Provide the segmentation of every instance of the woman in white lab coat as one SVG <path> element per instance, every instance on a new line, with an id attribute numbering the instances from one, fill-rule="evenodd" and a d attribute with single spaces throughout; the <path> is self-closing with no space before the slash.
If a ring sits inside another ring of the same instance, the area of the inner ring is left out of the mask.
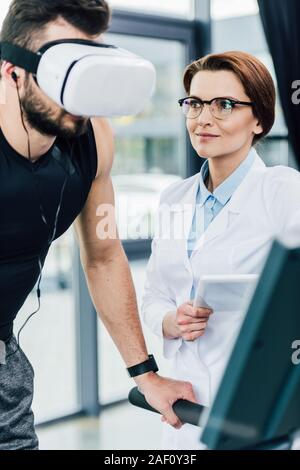
<path id="1" fill-rule="evenodd" d="M 160 221 L 157 234 L 152 245 L 152 253 L 148 266 L 142 313 L 145 322 L 155 334 L 162 338 L 165 357 L 171 360 L 173 377 L 191 382 L 199 403 L 209 407 L 212 402 L 243 319 L 243 312 L 222 312 L 222 306 L 213 312 L 202 308 L 194 309 L 191 302 L 200 277 L 209 274 L 260 274 L 274 238 L 279 238 L 295 246 L 300 246 L 300 176 L 298 171 L 284 166 L 267 168 L 253 146 L 269 132 L 274 122 L 275 106 L 275 88 L 270 74 L 263 64 L 253 56 L 242 52 L 229 52 L 207 56 L 189 65 L 184 73 L 184 85 L 188 96 L 179 102 L 186 117 L 186 123 L 191 142 L 198 155 L 206 159 L 201 172 L 185 180 L 175 183 L 163 192 L 160 203 Z M 163 449 L 200 449 L 205 447 L 199 441 L 199 428 L 186 424 L 178 431 L 165 423 Z"/>

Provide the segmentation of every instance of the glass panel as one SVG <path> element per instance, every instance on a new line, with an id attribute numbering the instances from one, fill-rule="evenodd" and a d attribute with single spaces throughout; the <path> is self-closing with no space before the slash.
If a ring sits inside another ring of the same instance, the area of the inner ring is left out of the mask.
<path id="1" fill-rule="evenodd" d="M 149 3 L 149 0 L 110 0 L 109 4 L 114 8 L 125 10 L 132 10 L 137 12 L 146 13 L 151 13 L 170 16 L 175 17 L 182 17 L 192 19 L 194 18 L 194 0 L 151 0 Z"/>
<path id="2" fill-rule="evenodd" d="M 256 0 L 211 0 L 211 13 L 212 19 L 216 20 L 223 19 L 236 16 L 243 16 L 257 14 L 258 12 L 258 6 Z"/>
<path id="3" fill-rule="evenodd" d="M 109 3 L 113 9 L 128 10 L 144 13 L 156 14 L 168 16 L 192 19 L 194 18 L 194 0 L 151 0 L 151 3 L 147 0 L 110 0 Z M 0 26 L 7 13 L 11 0 L 1 0 L 0 21 Z"/>
<path id="4" fill-rule="evenodd" d="M 101 324 L 101 326 L 98 330 L 98 342 L 101 346 L 99 353 L 99 363 L 100 371 L 99 386 L 100 394 L 99 399 L 101 404 L 106 404 L 113 401 L 125 398 L 130 390 L 134 385 L 133 380 L 129 378 L 122 360 L 111 338 Z M 160 339 L 158 338 L 143 325 L 146 340 L 149 352 L 154 354 L 160 369 L 160 373 L 164 375 L 169 375 L 169 361 L 163 358 L 162 351 L 162 344 Z M 139 309 L 141 306 L 143 293 L 146 276 L 146 271 L 147 259 L 131 261 L 130 266 L 137 294 Z"/>
<path id="5" fill-rule="evenodd" d="M 150 60 L 157 68 L 157 90 L 146 110 L 136 117 L 128 117 L 112 120 L 115 136 L 116 149 L 113 176 L 116 198 L 117 217 L 120 235 L 122 239 L 150 238 L 153 233 L 153 217 L 157 210 L 160 194 L 165 187 L 185 176 L 186 162 L 186 139 L 185 122 L 176 100 L 185 95 L 182 83 L 182 77 L 185 64 L 185 45 L 177 41 L 163 40 L 111 34 L 106 34 L 105 41 L 130 50 Z M 125 398 L 133 384 L 132 379 L 129 379 L 123 362 L 112 341 L 103 326 L 99 323 L 98 333 L 99 337 L 99 377 L 100 403 L 106 403 Z M 147 260 L 141 260 L 130 263 L 140 306 L 145 280 L 145 271 Z M 162 358 L 160 341 L 145 329 L 150 350 L 156 355 L 162 371 L 166 363 Z"/>
<path id="6" fill-rule="evenodd" d="M 60 417 L 78 410 L 76 362 L 76 347 L 75 342 L 76 336 L 74 308 L 74 297 L 72 289 L 72 255 L 74 243 L 71 229 L 67 234 L 53 244 L 46 261 L 41 288 L 41 309 L 29 322 L 21 333 L 20 338 L 20 343 L 33 365 L 35 372 L 35 390 L 33 406 L 37 421 L 41 422 Z M 37 303 L 36 290 L 29 297 L 18 315 L 15 325 L 15 334 L 17 334 L 20 328 L 31 313 L 37 309 Z"/>
<path id="7" fill-rule="evenodd" d="M 11 2 L 11 0 L 1 0 L 0 17 L 0 29 L 2 28 L 2 24 L 8 12 L 9 6 Z"/>
<path id="8" fill-rule="evenodd" d="M 110 6 L 114 9 L 126 10 L 151 14 L 157 14 L 170 17 L 169 16 L 190 19 L 194 19 L 194 0 L 151 0 L 151 3 L 147 0 L 109 0 Z M 7 13 L 11 0 L 1 0 L 0 19 L 0 26 Z"/>
<path id="9" fill-rule="evenodd" d="M 271 74 L 277 87 L 277 82 L 272 58 L 269 52 L 264 33 L 259 14 L 256 0 L 237 0 L 230 2 L 223 0 L 212 0 L 212 14 L 213 18 L 212 25 L 212 46 L 213 52 L 218 52 L 236 50 L 238 45 L 239 50 L 252 54 L 262 61 Z M 271 136 L 287 136 L 287 130 L 279 97 L 279 93 L 277 88 L 276 118 L 275 123 L 270 133 Z"/>
<path id="10" fill-rule="evenodd" d="M 279 92 L 277 84 L 277 80 L 274 67 L 272 58 L 269 52 L 267 50 L 264 52 L 256 54 L 256 57 L 263 62 L 271 74 L 273 78 L 276 87 L 276 91 L 277 99 L 275 111 L 275 122 L 271 131 L 269 134 L 271 136 L 287 136 L 288 132 L 285 122 L 285 117 L 284 119 L 283 110 L 280 101 Z"/>
<path id="11" fill-rule="evenodd" d="M 287 140 L 279 140 L 265 139 L 265 140 L 257 144 L 256 149 L 261 157 L 264 161 L 267 166 L 271 166 L 280 165 L 289 166 L 289 145 Z"/>
<path id="12" fill-rule="evenodd" d="M 177 101 L 184 94 L 182 82 L 182 77 L 185 64 L 185 45 L 177 41 L 133 37 L 113 34 L 106 34 L 105 41 L 132 51 L 148 59 L 155 65 L 157 72 L 157 85 L 155 94 L 142 113 L 134 117 L 125 117 L 112 120 L 115 136 L 116 150 L 113 171 L 113 179 L 116 195 L 116 204 L 119 230 L 121 239 L 140 239 L 151 238 L 153 234 L 153 216 L 158 204 L 160 193 L 169 185 L 185 175 L 186 161 L 185 153 L 186 137 L 184 120 L 179 108 Z"/>

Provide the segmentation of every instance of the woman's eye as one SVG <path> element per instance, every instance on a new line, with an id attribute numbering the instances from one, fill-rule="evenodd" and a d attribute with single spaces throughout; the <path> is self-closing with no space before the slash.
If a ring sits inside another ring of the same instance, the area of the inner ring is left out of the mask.
<path id="1" fill-rule="evenodd" d="M 231 102 L 232 101 L 226 100 L 222 100 L 219 102 L 219 106 L 224 109 L 231 109 L 233 106 Z"/>
<path id="2" fill-rule="evenodd" d="M 190 107 L 196 109 L 194 108 L 198 108 L 200 107 L 200 103 L 199 102 L 194 100 L 190 100 L 188 103 L 188 104 Z"/>

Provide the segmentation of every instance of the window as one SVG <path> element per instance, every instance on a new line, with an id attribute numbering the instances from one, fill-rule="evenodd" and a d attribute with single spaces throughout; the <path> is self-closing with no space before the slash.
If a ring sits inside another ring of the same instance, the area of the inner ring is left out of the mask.
<path id="1" fill-rule="evenodd" d="M 194 16 L 194 0 L 151 0 L 150 2 L 147 0 L 110 0 L 110 5 L 114 8 L 125 10 L 142 12 L 143 13 L 151 13 L 170 16 L 188 18 L 192 19 Z"/>
<path id="2" fill-rule="evenodd" d="M 5 18 L 8 12 L 9 6 L 11 2 L 11 0 L 1 0 L 0 18 L 0 29 L 1 29 L 3 21 Z"/>
<path id="3" fill-rule="evenodd" d="M 113 172 L 113 179 L 116 195 L 116 205 L 118 216 L 118 223 L 121 240 L 138 240 L 151 238 L 153 234 L 153 217 L 158 205 L 160 195 L 163 190 L 173 182 L 185 176 L 186 164 L 185 152 L 186 140 L 184 121 L 179 109 L 177 101 L 183 94 L 182 76 L 185 65 L 185 45 L 176 41 L 111 34 L 107 34 L 105 41 L 129 50 L 146 58 L 155 65 L 157 72 L 157 84 L 156 91 L 146 108 L 140 115 L 113 119 L 112 123 L 115 134 L 116 151 Z"/>
<path id="4" fill-rule="evenodd" d="M 258 6 L 256 0 L 211 0 L 211 14 L 212 20 L 219 20 L 227 18 L 238 17 L 258 14 Z"/>
<path id="5" fill-rule="evenodd" d="M 234 50 L 238 49 L 252 54 L 262 61 L 271 74 L 276 85 L 277 82 L 272 58 L 269 52 L 259 14 L 258 4 L 256 0 L 235 0 L 228 2 L 225 0 L 211 0 L 212 24 L 212 46 L 213 52 L 222 52 L 228 50 Z M 289 147 L 287 140 L 287 128 L 285 122 L 282 108 L 280 102 L 278 89 L 277 92 L 276 119 L 273 127 L 267 138 L 257 146 L 258 152 L 267 165 L 288 165 L 292 162 Z"/>
<path id="6" fill-rule="evenodd" d="M 155 65 L 157 72 L 157 86 L 155 94 L 145 110 L 139 116 L 112 120 L 115 135 L 116 151 L 113 175 L 119 231 L 122 240 L 152 238 L 152 220 L 157 209 L 160 195 L 163 189 L 186 175 L 186 138 L 185 123 L 177 102 L 184 93 L 182 82 L 183 71 L 186 64 L 186 44 L 175 40 L 170 40 L 112 34 L 107 34 L 105 41 L 130 50 L 150 60 Z M 100 404 L 104 404 L 125 398 L 133 383 L 128 377 L 124 363 L 103 325 L 99 323 L 98 333 L 99 391 Z M 147 260 L 145 253 L 143 259 L 131 260 L 130 264 L 140 307 L 144 284 Z M 146 334 L 149 338 L 149 350 L 155 354 L 161 368 L 164 363 L 161 352 L 161 342 L 145 330 Z"/>
<path id="7" fill-rule="evenodd" d="M 99 400 L 102 405 L 125 398 L 130 390 L 134 385 L 133 380 L 127 375 L 126 367 L 110 337 L 102 325 L 99 329 L 99 343 L 101 347 L 99 349 L 99 362 L 100 372 L 99 385 L 100 395 Z M 144 326 L 143 327 L 145 336 L 149 351 L 154 355 L 159 365 L 160 374 L 169 376 L 169 361 L 164 358 L 162 354 L 162 347 L 161 340 L 157 337 Z M 146 279 L 146 271 L 147 259 L 131 261 L 130 266 L 137 295 L 138 304 L 141 308 L 142 296 Z"/>
<path id="8" fill-rule="evenodd" d="M 72 287 L 72 256 L 74 245 L 72 229 L 61 238 L 52 245 L 43 272 L 43 280 L 41 286 L 41 309 L 29 322 L 20 335 L 20 344 L 28 356 L 33 365 L 35 372 L 35 390 L 33 406 L 37 423 L 63 416 L 78 411 L 76 356 L 76 347 L 75 342 L 76 338 L 74 297 Z M 17 334 L 20 328 L 31 313 L 37 309 L 37 298 L 35 289 L 30 295 L 19 313 L 15 322 L 15 334 Z"/>

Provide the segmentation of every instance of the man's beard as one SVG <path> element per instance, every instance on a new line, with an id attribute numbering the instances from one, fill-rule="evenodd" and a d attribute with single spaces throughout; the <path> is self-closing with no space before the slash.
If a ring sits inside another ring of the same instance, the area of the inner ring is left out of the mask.
<path id="1" fill-rule="evenodd" d="M 54 136 L 66 138 L 72 138 L 81 136 L 86 132 L 87 128 L 88 118 L 81 117 L 73 121 L 71 126 L 67 127 L 64 123 L 64 118 L 71 115 L 63 110 L 61 110 L 58 116 L 54 116 L 54 114 L 50 107 L 42 103 L 42 102 L 36 95 L 30 84 L 28 82 L 24 96 L 21 99 L 21 103 L 25 116 L 26 120 L 31 127 L 46 136 Z"/>

